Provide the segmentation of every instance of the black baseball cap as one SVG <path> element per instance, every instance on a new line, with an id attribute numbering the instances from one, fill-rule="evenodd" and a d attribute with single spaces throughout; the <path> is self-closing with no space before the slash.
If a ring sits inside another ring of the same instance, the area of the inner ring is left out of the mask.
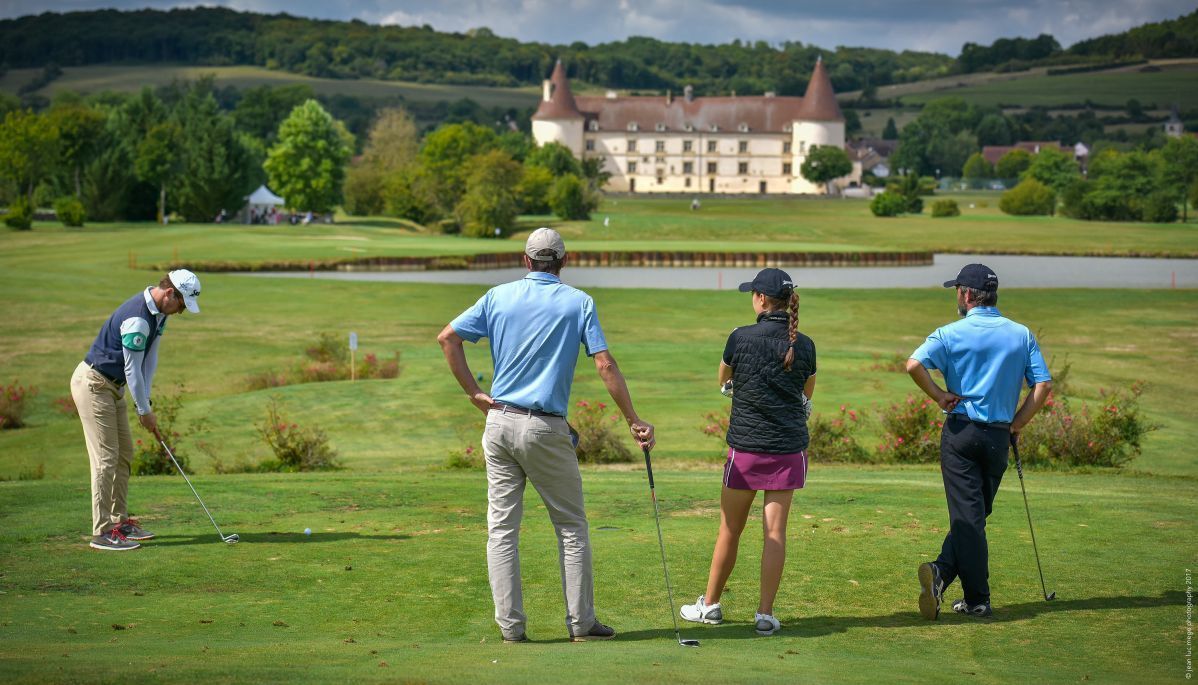
<path id="1" fill-rule="evenodd" d="M 998 276 L 988 267 L 981 264 L 969 264 L 962 268 L 957 277 L 953 280 L 944 282 L 944 288 L 951 288 L 961 286 L 982 291 L 998 291 Z"/>
<path id="2" fill-rule="evenodd" d="M 794 286 L 790 276 L 785 272 L 776 268 L 766 268 L 759 272 L 754 279 L 750 282 L 740 284 L 739 291 L 744 292 L 759 292 L 767 296 L 777 299 L 788 299 Z"/>

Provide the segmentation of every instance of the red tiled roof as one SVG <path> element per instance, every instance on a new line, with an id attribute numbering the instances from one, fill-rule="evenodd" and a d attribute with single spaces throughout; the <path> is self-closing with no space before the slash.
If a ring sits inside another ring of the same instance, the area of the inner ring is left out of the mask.
<path id="1" fill-rule="evenodd" d="M 599 96 L 579 96 L 575 99 L 570 93 L 560 61 L 553 73 L 554 92 L 550 101 L 542 101 L 533 119 L 585 117 L 588 125 L 596 121 L 600 131 L 627 130 L 634 122 L 640 132 L 654 132 L 659 125 L 664 125 L 666 131 L 677 132 L 691 130 L 698 132 L 736 132 L 746 125 L 748 133 L 783 133 L 795 120 L 843 121 L 831 84 L 821 63 L 817 63 L 805 97 L 739 96 L 696 97 L 689 101 L 684 97 L 650 96 L 626 96 L 611 98 Z M 563 102 L 557 102 L 564 91 Z"/>
<path id="2" fill-rule="evenodd" d="M 558 60 L 550 79 L 552 86 L 552 93 L 549 100 L 542 100 L 532 119 L 558 119 L 581 118 L 575 99 L 571 92 L 564 68 L 560 60 Z"/>
<path id="3" fill-rule="evenodd" d="M 997 163 L 1003 156 L 1015 149 L 1021 149 L 1026 151 L 1030 154 L 1036 154 L 1041 150 L 1051 148 L 1060 151 L 1064 150 L 1058 141 L 1021 141 L 1011 146 L 984 146 L 981 152 L 986 161 L 993 165 Z"/>

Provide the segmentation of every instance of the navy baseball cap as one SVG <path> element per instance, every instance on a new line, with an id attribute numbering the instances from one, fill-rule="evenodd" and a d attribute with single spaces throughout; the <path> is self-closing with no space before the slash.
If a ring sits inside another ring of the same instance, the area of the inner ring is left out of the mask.
<path id="1" fill-rule="evenodd" d="M 998 276 L 988 267 L 981 264 L 969 264 L 962 268 L 957 277 L 953 280 L 947 281 L 943 284 L 945 288 L 950 288 L 961 286 L 981 291 L 998 291 Z"/>
<path id="2" fill-rule="evenodd" d="M 788 299 L 793 291 L 794 283 L 786 272 L 776 268 L 766 268 L 759 272 L 754 279 L 750 282 L 740 284 L 739 291 L 744 292 L 759 292 L 767 296 L 777 299 Z"/>

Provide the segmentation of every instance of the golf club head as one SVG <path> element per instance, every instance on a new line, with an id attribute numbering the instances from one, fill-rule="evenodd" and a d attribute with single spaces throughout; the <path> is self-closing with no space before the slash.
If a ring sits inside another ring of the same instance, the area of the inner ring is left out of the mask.
<path id="1" fill-rule="evenodd" d="M 679 639 L 678 643 L 680 646 L 689 647 L 700 647 L 700 642 L 696 639 Z"/>
<path id="2" fill-rule="evenodd" d="M 1045 597 L 1046 601 L 1052 601 L 1056 599 L 1056 595 L 1055 591 L 1051 593 L 1050 593 Z"/>
<path id="3" fill-rule="evenodd" d="M 239 542 L 239 538 L 238 534 L 230 534 L 230 535 L 222 537 L 223 541 L 228 544 L 235 544 Z"/>

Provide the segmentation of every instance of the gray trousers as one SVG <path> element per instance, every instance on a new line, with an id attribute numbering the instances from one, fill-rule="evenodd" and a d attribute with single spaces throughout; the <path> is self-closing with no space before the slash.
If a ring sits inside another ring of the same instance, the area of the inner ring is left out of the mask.
<path id="1" fill-rule="evenodd" d="M 531 481 L 545 505 L 557 536 L 567 627 L 571 636 L 585 635 L 595 623 L 592 563 L 588 527 L 576 454 L 564 418 L 531 416 L 509 409 L 489 411 L 482 443 L 488 482 L 488 532 L 487 555 L 489 578 L 495 606 L 495 619 L 505 637 L 514 638 L 524 634 L 526 621 L 523 606 L 519 554 L 519 534 L 526 480 Z"/>

